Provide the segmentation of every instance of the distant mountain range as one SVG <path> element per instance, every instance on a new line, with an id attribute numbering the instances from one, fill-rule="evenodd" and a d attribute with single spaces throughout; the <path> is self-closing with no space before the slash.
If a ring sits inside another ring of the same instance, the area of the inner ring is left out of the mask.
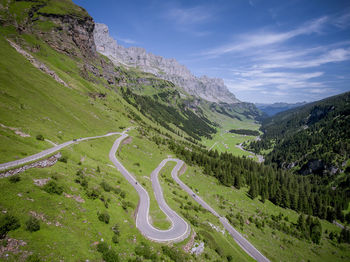
<path id="1" fill-rule="evenodd" d="M 294 108 L 307 104 L 307 102 L 303 101 L 305 102 L 300 102 L 293 104 L 285 103 L 281 102 L 270 104 L 256 103 L 255 106 L 263 112 L 267 114 L 268 116 L 272 116 L 280 112 L 286 111 L 286 110 Z"/>
<path id="2" fill-rule="evenodd" d="M 134 67 L 146 72 L 151 73 L 162 79 L 170 81 L 182 88 L 191 95 L 202 98 L 211 102 L 222 102 L 230 104 L 241 103 L 226 87 L 223 80 L 218 78 L 210 78 L 206 76 L 197 77 L 192 74 L 189 69 L 179 63 L 173 58 L 169 59 L 149 53 L 144 48 L 136 47 L 132 47 L 126 48 L 118 44 L 116 40 L 111 37 L 107 25 L 96 23 L 94 31 L 94 38 L 97 51 L 111 59 L 116 65 L 121 65 L 127 67 Z"/>

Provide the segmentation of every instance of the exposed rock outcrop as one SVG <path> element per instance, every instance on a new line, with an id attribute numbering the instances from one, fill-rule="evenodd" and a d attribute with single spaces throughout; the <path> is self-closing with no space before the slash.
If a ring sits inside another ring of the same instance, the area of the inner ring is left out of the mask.
<path id="1" fill-rule="evenodd" d="M 238 103 L 240 102 L 226 87 L 222 79 L 214 78 L 210 78 L 206 76 L 196 77 L 183 65 L 179 64 L 175 59 L 169 59 L 146 52 L 145 48 L 133 47 L 126 48 L 120 45 L 109 35 L 109 31 L 107 25 L 96 23 L 94 33 L 94 38 L 97 51 L 108 57 L 117 65 L 122 65 L 128 67 L 136 67 L 143 71 L 151 73 L 158 77 L 172 82 L 181 87 L 190 94 L 204 99 L 211 102 L 223 102 L 231 104 Z"/>
<path id="2" fill-rule="evenodd" d="M 23 172 L 28 169 L 36 167 L 37 168 L 42 168 L 49 167 L 55 164 L 61 156 L 61 154 L 59 151 L 58 153 L 46 159 L 42 160 L 14 169 L 1 173 L 0 174 L 0 178 L 7 177 Z"/>
<path id="3" fill-rule="evenodd" d="M 10 44 L 16 51 L 22 55 L 35 67 L 54 78 L 57 82 L 67 87 L 69 87 L 55 72 L 47 67 L 44 63 L 40 62 L 34 58 L 34 57 L 24 50 L 21 47 L 10 40 L 9 39 L 7 40 Z"/>

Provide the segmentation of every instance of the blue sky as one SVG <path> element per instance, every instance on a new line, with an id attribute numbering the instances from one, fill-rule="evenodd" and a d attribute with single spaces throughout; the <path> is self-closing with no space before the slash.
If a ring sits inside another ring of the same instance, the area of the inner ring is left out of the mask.
<path id="1" fill-rule="evenodd" d="M 105 0 L 72 0 L 77 4 L 85 8 L 96 22 L 108 24 L 112 36 L 122 45 L 143 47 L 149 52 L 169 58 L 174 58 L 186 66 L 197 76 L 204 75 L 223 78 L 230 91 L 243 101 L 264 103 L 310 101 L 316 100 L 350 90 L 350 0 L 281 0 L 277 1 L 259 0 L 172 1 L 154 0 L 109 1 Z"/>

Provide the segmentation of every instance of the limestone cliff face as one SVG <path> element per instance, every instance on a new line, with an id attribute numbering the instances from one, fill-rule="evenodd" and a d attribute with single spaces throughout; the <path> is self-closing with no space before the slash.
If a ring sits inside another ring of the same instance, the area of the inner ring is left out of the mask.
<path id="1" fill-rule="evenodd" d="M 94 38 L 97 51 L 107 56 L 117 65 L 123 65 L 127 67 L 138 67 L 140 70 L 154 74 L 158 77 L 163 79 L 168 80 L 181 87 L 190 94 L 204 99 L 211 102 L 223 102 L 231 104 L 240 103 L 240 101 L 230 92 L 229 92 L 222 79 L 210 78 L 206 76 L 198 77 L 194 76 L 185 66 L 180 64 L 174 59 L 169 59 L 146 52 L 145 48 L 133 47 L 126 48 L 120 45 L 109 35 L 109 31 L 107 25 L 96 23 L 94 31 Z"/>
<path id="2" fill-rule="evenodd" d="M 0 25 L 4 26 L 13 25 L 19 33 L 26 33 L 35 35 L 46 42 L 52 47 L 58 51 L 68 54 L 68 55 L 81 57 L 89 59 L 96 57 L 96 49 L 94 41 L 93 34 L 95 24 L 91 16 L 82 8 L 67 0 L 64 5 L 60 5 L 58 1 L 40 0 L 42 1 L 32 0 L 25 0 L 27 7 L 22 10 L 19 15 L 15 12 L 18 1 L 12 0 L 0 2 Z"/>

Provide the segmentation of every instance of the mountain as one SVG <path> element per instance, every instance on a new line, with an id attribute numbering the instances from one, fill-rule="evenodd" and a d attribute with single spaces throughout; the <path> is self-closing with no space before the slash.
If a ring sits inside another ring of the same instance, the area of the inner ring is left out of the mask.
<path id="1" fill-rule="evenodd" d="M 306 104 L 308 102 L 300 102 L 292 104 L 280 102 L 279 103 L 267 104 L 259 103 L 255 103 L 255 106 L 263 112 L 266 113 L 267 116 L 272 116 L 280 112 L 281 112 L 297 107 L 301 106 Z"/>
<path id="2" fill-rule="evenodd" d="M 196 77 L 183 65 L 179 64 L 175 59 L 169 59 L 146 52 L 145 48 L 133 47 L 126 48 L 120 45 L 109 35 L 109 31 L 107 26 L 103 24 L 95 23 L 94 36 L 97 51 L 107 56 L 117 65 L 122 65 L 128 67 L 134 67 L 139 69 L 142 71 L 151 73 L 162 79 L 168 80 L 181 87 L 190 94 L 204 99 L 211 102 L 222 102 L 230 104 L 234 104 L 240 102 L 226 87 L 222 79 L 214 78 L 210 78 L 206 76 Z"/>
<path id="3" fill-rule="evenodd" d="M 348 232 L 331 223 L 337 217 L 344 224 L 344 210 L 349 202 L 344 188 L 348 187 L 345 175 L 336 187 L 321 184 L 319 177 L 295 175 L 287 170 L 216 150 L 209 150 L 202 145 L 202 137 L 208 138 L 223 126 L 233 125 L 246 129 L 255 128 L 254 118 L 260 114 L 254 105 L 243 103 L 230 104 L 212 102 L 190 95 L 172 82 L 132 67 L 117 66 L 107 57 L 97 52 L 93 34 L 95 22 L 86 11 L 69 0 L 0 0 L 0 157 L 1 169 L 8 162 L 24 158 L 62 144 L 57 154 L 47 156 L 0 172 L 0 261 L 162 261 L 171 262 L 194 261 L 250 261 L 254 260 L 235 241 L 225 228 L 229 223 L 271 261 L 349 261 Z M 151 175 L 156 168 L 161 170 L 158 178 L 166 204 L 190 226 L 190 235 L 178 243 L 162 243 L 151 240 L 142 234 L 137 223 L 140 197 L 135 188 L 143 189 L 149 197 L 149 216 L 143 220 L 159 230 L 168 230 L 172 225 L 157 203 Z M 179 177 L 194 193 L 189 194 L 172 179 L 172 170 L 175 165 L 170 159 L 177 157 L 185 162 Z M 219 214 L 220 218 L 197 203 L 202 198 Z M 129 183 L 119 170 L 128 170 L 136 183 Z M 125 168 L 116 168 L 108 155 L 114 155 Z M 115 155 L 111 150 L 117 138 L 123 138 Z M 246 137 L 234 135 L 237 140 L 244 141 Z"/>
<path id="4" fill-rule="evenodd" d="M 250 144 L 250 148 L 256 152 L 272 148 L 272 151 L 266 155 L 266 163 L 275 163 L 280 167 L 292 169 L 299 173 L 304 175 L 311 174 L 332 174 L 341 173 L 344 169 L 349 158 L 350 140 L 350 92 L 346 93 L 315 102 L 283 112 L 269 118 L 264 119 L 262 123 L 261 129 L 264 133 L 260 140 Z"/>

